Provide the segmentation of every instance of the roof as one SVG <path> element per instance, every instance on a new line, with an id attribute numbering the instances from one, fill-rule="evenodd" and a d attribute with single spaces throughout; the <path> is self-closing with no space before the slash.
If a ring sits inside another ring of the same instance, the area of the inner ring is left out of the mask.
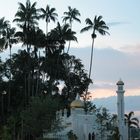
<path id="1" fill-rule="evenodd" d="M 84 108 L 84 102 L 80 100 L 80 98 L 79 94 L 77 94 L 76 99 L 73 101 L 72 102 L 70 106 L 72 107 L 70 108 Z"/>
<path id="2" fill-rule="evenodd" d="M 120 79 L 117 83 L 117 85 L 124 85 L 124 82 L 121 80 Z"/>
<path id="3" fill-rule="evenodd" d="M 70 106 L 73 108 L 84 108 L 84 102 L 80 100 L 74 100 L 71 104 Z"/>

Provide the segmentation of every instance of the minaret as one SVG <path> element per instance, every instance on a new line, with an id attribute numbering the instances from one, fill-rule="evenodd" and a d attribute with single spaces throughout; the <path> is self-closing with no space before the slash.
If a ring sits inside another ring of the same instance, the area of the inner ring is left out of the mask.
<path id="1" fill-rule="evenodd" d="M 120 137 L 120 140 L 127 140 L 125 139 L 125 135 L 124 132 L 125 134 L 124 125 L 125 127 L 124 118 L 124 92 L 125 92 L 123 88 L 124 84 L 125 83 L 121 80 L 120 79 L 117 83 L 118 88 L 117 89 L 116 94 L 117 92 L 117 106 L 118 120 L 118 125 Z"/>

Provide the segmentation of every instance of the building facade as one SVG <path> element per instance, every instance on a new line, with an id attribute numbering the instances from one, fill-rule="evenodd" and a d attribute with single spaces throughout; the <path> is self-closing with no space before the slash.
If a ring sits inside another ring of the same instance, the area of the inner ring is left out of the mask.
<path id="1" fill-rule="evenodd" d="M 57 116 L 61 118 L 62 122 L 62 125 L 64 129 L 59 132 L 52 133 L 44 135 L 44 138 L 51 138 L 55 139 L 56 138 L 62 140 L 68 140 L 68 136 L 69 132 L 72 132 L 76 136 L 78 140 L 108 140 L 110 135 L 111 135 L 111 131 L 106 129 L 100 129 L 104 126 L 103 125 L 97 122 L 97 116 L 95 112 L 90 112 L 85 114 L 84 107 L 84 102 L 81 100 L 79 95 L 78 94 L 76 98 L 71 104 L 71 114 L 68 118 L 67 115 L 67 113 L 65 109 L 64 112 L 63 117 L 61 111 L 57 112 Z M 117 82 L 117 102 L 118 118 L 118 122 L 115 124 L 118 125 L 120 137 L 120 140 L 128 140 L 128 131 L 127 124 L 125 124 L 124 119 L 124 93 L 123 86 L 124 84 L 121 80 Z M 105 121 L 104 123 L 106 123 Z"/>

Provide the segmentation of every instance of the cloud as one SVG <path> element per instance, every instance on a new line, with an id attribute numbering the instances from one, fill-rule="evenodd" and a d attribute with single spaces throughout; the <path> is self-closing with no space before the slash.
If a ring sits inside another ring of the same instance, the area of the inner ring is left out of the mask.
<path id="1" fill-rule="evenodd" d="M 115 86 L 117 81 L 121 78 L 125 83 L 126 88 L 132 89 L 136 89 L 140 88 L 140 84 L 139 86 L 140 80 L 140 76 L 139 78 L 140 72 L 140 64 L 138 60 L 140 60 L 140 55 L 135 55 L 111 48 L 97 49 L 96 47 L 94 50 L 93 62 L 92 73 L 91 77 L 93 81 L 93 85 L 92 83 L 90 87 L 91 89 L 98 88 L 98 89 L 105 88 L 112 88 L 112 90 Z M 90 54 L 91 48 L 89 47 L 87 48 L 71 48 L 70 53 L 74 55 L 78 58 L 80 58 L 85 66 L 85 68 L 88 72 L 90 59 Z M 135 48 L 139 48 L 138 46 Z"/>
<path id="2" fill-rule="evenodd" d="M 126 96 L 124 97 L 125 107 L 125 113 L 129 113 L 130 111 L 134 111 L 135 115 L 136 118 L 137 116 L 140 120 L 140 105 L 139 100 L 140 102 L 140 96 Z M 110 96 L 112 97 L 104 98 L 96 98 L 92 101 L 94 105 L 95 104 L 97 107 L 102 107 L 100 106 L 106 107 L 109 111 L 111 113 L 117 113 L 117 97 L 115 96 Z"/>
<path id="3" fill-rule="evenodd" d="M 131 24 L 129 22 L 119 21 L 117 22 L 108 22 L 107 25 L 108 26 L 110 27 L 115 26 L 127 24 Z"/>
<path id="4" fill-rule="evenodd" d="M 96 49 L 95 47 L 94 51 L 94 55 L 92 72 L 92 76 L 93 84 L 90 85 L 89 90 L 92 94 L 91 95 L 92 99 L 105 97 L 116 96 L 116 91 L 117 87 L 116 85 L 117 81 L 121 78 L 124 82 L 125 96 L 133 96 L 135 95 L 140 96 L 140 76 L 139 78 L 140 72 L 140 64 L 138 60 L 140 60 L 140 55 L 136 55 L 126 52 L 119 50 L 117 50 L 112 48 Z M 88 48 L 71 48 L 71 54 L 73 54 L 77 57 L 81 59 L 85 66 L 86 71 L 87 70 L 89 69 L 90 51 L 90 47 Z"/>
<path id="5" fill-rule="evenodd" d="M 120 48 L 121 51 L 132 54 L 136 55 L 140 55 L 140 43 L 138 44 L 130 45 L 126 45 Z"/>
<path id="6" fill-rule="evenodd" d="M 133 95 L 137 96 L 140 96 L 140 88 L 135 88 L 131 89 L 127 88 L 129 89 L 125 89 L 126 94 L 124 95 L 129 96 L 135 96 Z"/>
<path id="7" fill-rule="evenodd" d="M 98 107 L 103 106 L 107 108 L 111 111 L 115 111 L 116 110 L 117 98 L 116 96 L 110 96 L 112 97 L 102 98 L 98 99 L 100 98 L 95 98 L 92 102 L 98 106 Z M 140 106 L 139 99 L 140 101 L 140 96 L 124 96 L 125 107 L 125 111 L 127 112 L 132 111 L 140 111 Z M 131 102 L 132 104 L 129 103 Z"/>
<path id="8" fill-rule="evenodd" d="M 116 83 L 120 78 L 124 81 L 125 85 L 126 93 L 127 96 L 131 95 L 140 95 L 140 68 L 140 62 L 137 60 L 140 60 L 140 54 L 138 54 L 140 46 L 140 45 L 136 45 L 128 47 L 128 51 L 130 47 L 131 48 L 134 48 L 137 53 L 133 54 L 111 48 L 107 48 L 99 49 L 95 48 L 94 51 L 93 65 L 92 69 L 92 73 L 91 77 L 94 83 L 90 85 L 90 90 L 93 94 L 93 98 L 97 98 L 113 96 L 117 93 L 115 93 L 116 87 Z M 76 57 L 81 59 L 83 64 L 85 65 L 85 69 L 88 73 L 90 58 L 90 53 L 91 49 L 92 48 L 89 47 L 85 48 L 70 48 L 70 53 L 71 55 L 75 55 Z M 7 50 L 4 55 L 1 52 L 1 56 L 5 58 L 5 57 L 9 57 L 9 50 Z M 12 49 L 12 53 L 13 53 L 15 48 L 17 49 L 19 47 L 13 47 Z M 7 51 L 7 56 L 6 54 Z"/>
<path id="9" fill-rule="evenodd" d="M 113 96 L 117 96 L 116 92 L 117 88 L 115 85 L 113 87 L 109 89 L 110 88 L 105 87 L 107 88 L 99 88 L 89 89 L 89 91 L 91 94 L 92 99 L 99 98 L 103 98 L 103 97 L 107 98 Z M 124 88 L 125 92 L 125 96 L 140 96 L 140 88 L 135 89 L 137 88 L 130 89 Z"/>
<path id="10" fill-rule="evenodd" d="M 108 88 L 108 89 L 112 88 L 113 85 L 114 87 L 114 83 L 113 83 L 109 81 L 96 81 L 95 85 L 94 83 L 94 88 Z"/>
<path id="11" fill-rule="evenodd" d="M 90 99 L 102 98 L 105 97 L 106 98 L 111 96 L 115 96 L 116 94 L 115 88 L 114 90 L 108 89 L 95 89 L 91 90 L 90 88 L 89 92 L 92 93 L 89 95 L 93 98 Z"/>

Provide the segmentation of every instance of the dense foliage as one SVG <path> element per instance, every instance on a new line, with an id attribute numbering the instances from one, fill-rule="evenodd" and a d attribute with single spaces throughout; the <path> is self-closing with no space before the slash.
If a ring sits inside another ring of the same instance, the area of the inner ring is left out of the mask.
<path id="1" fill-rule="evenodd" d="M 56 116 L 58 110 L 66 108 L 69 110 L 69 106 L 71 102 L 75 99 L 76 94 L 82 95 L 86 90 L 91 80 L 88 76 L 80 59 L 78 59 L 74 56 L 67 53 L 65 53 L 66 46 L 66 42 L 73 41 L 77 41 L 76 32 L 72 31 L 71 25 L 65 22 L 62 26 L 58 21 L 55 28 L 49 31 L 48 25 L 51 20 L 55 22 L 58 15 L 55 8 L 50 8 L 48 4 L 45 9 L 42 8 L 38 9 L 36 8 L 37 2 L 32 3 L 28 0 L 27 0 L 25 4 L 19 3 L 19 7 L 15 15 L 15 19 L 12 21 L 16 23 L 18 28 L 13 28 L 8 20 L 5 20 L 5 17 L 0 18 L 0 51 L 3 52 L 7 51 L 9 48 L 9 54 L 5 60 L 0 59 L 0 139 L 7 140 L 34 140 L 42 137 L 44 130 L 46 134 L 47 133 L 53 130 L 57 129 L 61 129 L 61 121 Z M 39 24 L 39 20 L 45 19 L 46 25 L 46 31 L 40 29 Z M 74 8 L 74 17 L 67 17 L 67 19 L 71 18 L 70 23 L 74 20 L 78 19 L 80 21 L 76 16 L 80 14 L 78 10 Z M 12 47 L 17 47 L 18 45 L 19 49 L 18 52 L 12 53 Z M 65 16 L 63 21 L 66 21 L 66 16 Z"/>
<path id="2" fill-rule="evenodd" d="M 81 33 L 90 29 L 93 30 L 92 35 L 91 59 L 90 60 L 89 74 L 87 74 L 80 59 L 72 55 L 69 55 L 69 52 L 71 41 L 78 41 L 75 30 L 73 32 L 73 21 L 81 22 L 79 18 L 81 14 L 76 8 L 68 7 L 68 11 L 64 12 L 64 16 L 62 16 L 62 22 L 57 20 L 58 15 L 55 8 L 46 5 L 46 8 L 36 8 L 38 2 L 31 3 L 30 0 L 26 0 L 25 4 L 18 2 L 19 7 L 12 22 L 17 23 L 17 28 L 11 26 L 10 22 L 3 17 L 0 18 L 0 52 L 3 52 L 9 50 L 9 54 L 5 60 L 0 60 L 0 132 L 0 139 L 5 140 L 34 140 L 42 138 L 43 133 L 49 133 L 49 132 L 61 129 L 61 120 L 56 116 L 58 110 L 66 108 L 69 116 L 70 112 L 70 104 L 75 98 L 78 93 L 81 96 L 85 102 L 85 112 L 92 111 L 96 109 L 89 100 L 90 96 L 89 97 L 88 87 L 92 80 L 90 79 L 92 66 L 93 52 L 94 40 L 96 37 L 97 32 L 103 35 L 110 34 L 106 31 L 109 29 L 106 24 L 102 19 L 102 16 L 95 16 L 93 23 L 88 17 L 86 20 L 87 27 L 82 28 Z M 102 110 L 103 112 L 97 112 L 98 119 L 97 121 L 101 123 L 105 120 L 110 120 L 106 110 Z M 40 20 L 45 20 L 46 27 L 45 31 L 40 28 L 39 23 Z M 48 25 L 52 21 L 57 21 L 56 27 L 50 30 Z M 12 47 L 16 47 L 19 47 L 18 52 L 12 53 Z M 70 133 L 70 137 L 77 139 L 73 133 Z M 101 134 L 102 132 L 103 128 L 100 128 Z M 66 48 L 67 42 L 68 46 Z"/>

